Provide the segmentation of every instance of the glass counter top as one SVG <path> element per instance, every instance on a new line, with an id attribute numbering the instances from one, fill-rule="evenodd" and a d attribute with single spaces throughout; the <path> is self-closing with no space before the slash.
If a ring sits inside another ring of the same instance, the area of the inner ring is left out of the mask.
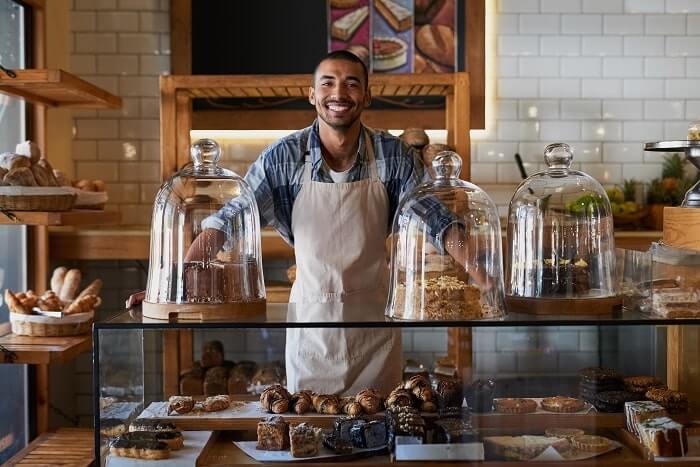
<path id="1" fill-rule="evenodd" d="M 306 304 L 272 304 L 267 304 L 265 315 L 238 317 L 227 320 L 196 321 L 192 320 L 167 321 L 150 319 L 143 316 L 139 307 L 134 308 L 116 313 L 109 318 L 95 322 L 95 329 L 133 328 L 138 329 L 204 329 L 227 328 L 325 328 L 376 327 L 399 328 L 442 327 L 502 327 L 525 326 L 582 326 L 599 325 L 604 326 L 637 325 L 700 325 L 700 319 L 668 319 L 661 316 L 626 310 L 616 312 L 610 315 L 537 315 L 518 313 L 508 313 L 505 317 L 491 319 L 469 320 L 431 321 L 401 320 L 389 318 L 384 315 L 385 305 L 357 305 L 330 303 Z"/>

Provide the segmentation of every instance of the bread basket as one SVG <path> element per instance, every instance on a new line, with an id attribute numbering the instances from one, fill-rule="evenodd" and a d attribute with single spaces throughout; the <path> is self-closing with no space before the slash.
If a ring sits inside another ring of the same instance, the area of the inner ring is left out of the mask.
<path id="1" fill-rule="evenodd" d="M 72 189 L 77 196 L 74 206 L 75 209 L 84 209 L 103 210 L 108 200 L 107 192 L 102 191 L 102 192 L 87 191 L 74 188 Z"/>
<path id="2" fill-rule="evenodd" d="M 55 187 L 21 187 L 17 186 L 7 187 L 0 187 L 0 208 L 13 211 L 71 211 L 77 195 L 67 188 Z"/>
<path id="3" fill-rule="evenodd" d="M 10 319 L 12 332 L 17 335 L 40 337 L 48 337 L 71 336 L 85 334 L 90 332 L 94 321 L 94 311 L 73 314 L 59 318 L 49 317 L 41 315 L 32 315 L 10 312 Z"/>

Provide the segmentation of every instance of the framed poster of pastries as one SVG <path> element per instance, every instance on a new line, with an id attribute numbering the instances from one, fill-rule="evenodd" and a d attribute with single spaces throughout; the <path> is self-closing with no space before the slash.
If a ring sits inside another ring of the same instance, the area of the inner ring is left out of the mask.
<path id="1" fill-rule="evenodd" d="M 450 73 L 456 71 L 457 36 L 456 11 L 456 0 L 415 0 L 415 30 L 414 34 L 415 39 L 414 73 Z"/>
<path id="2" fill-rule="evenodd" d="M 371 29 L 370 0 L 328 0 L 328 21 L 329 41 L 328 48 L 329 52 L 339 50 L 349 50 L 362 59 L 369 68 L 370 64 L 370 35 Z"/>

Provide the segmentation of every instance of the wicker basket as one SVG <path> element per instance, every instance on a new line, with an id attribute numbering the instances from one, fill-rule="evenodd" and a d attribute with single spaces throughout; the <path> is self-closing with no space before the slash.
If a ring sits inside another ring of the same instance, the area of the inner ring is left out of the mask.
<path id="1" fill-rule="evenodd" d="M 40 315 L 29 315 L 10 312 L 10 320 L 13 333 L 17 335 L 40 337 L 48 337 L 71 336 L 85 334 L 90 332 L 94 321 L 94 312 L 79 313 L 58 318 L 49 317 Z"/>
<path id="2" fill-rule="evenodd" d="M 71 210 L 77 196 L 68 189 L 57 187 L 0 187 L 0 208 L 16 211 L 67 211 Z"/>
<path id="3" fill-rule="evenodd" d="M 74 205 L 74 209 L 104 210 L 105 205 L 108 200 L 108 196 L 106 192 L 92 192 L 74 189 L 74 193 L 78 194 Z"/>

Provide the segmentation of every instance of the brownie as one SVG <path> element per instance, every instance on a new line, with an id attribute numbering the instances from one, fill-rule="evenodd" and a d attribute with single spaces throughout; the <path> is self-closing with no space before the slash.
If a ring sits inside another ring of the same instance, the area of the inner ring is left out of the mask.
<path id="1" fill-rule="evenodd" d="M 591 281 L 588 263 L 580 259 L 559 259 L 558 264 L 554 264 L 550 261 L 546 260 L 542 268 L 542 295 L 559 295 L 568 296 L 585 294 L 591 289 Z"/>
<path id="2" fill-rule="evenodd" d="M 595 404 L 597 394 L 603 392 L 616 391 L 620 391 L 624 390 L 624 386 L 622 377 L 619 373 L 612 369 L 597 367 L 589 367 L 579 371 L 580 382 L 579 385 L 579 393 L 581 398 L 591 403 Z"/>
<path id="3" fill-rule="evenodd" d="M 438 381 L 435 391 L 437 398 L 439 412 L 441 415 L 450 414 L 455 414 L 460 412 L 463 398 L 461 381 L 453 378 L 445 378 Z"/>
<path id="4" fill-rule="evenodd" d="M 351 428 L 355 425 L 361 423 L 365 421 L 363 418 L 359 418 L 346 416 L 335 418 L 334 423 L 334 433 L 336 437 L 339 441 L 351 443 Z"/>
<path id="5" fill-rule="evenodd" d="M 354 447 L 363 448 L 377 448 L 385 445 L 387 432 L 385 421 L 379 420 L 374 420 L 370 421 L 363 421 L 353 425 L 350 429 L 351 442 Z"/>
<path id="6" fill-rule="evenodd" d="M 444 419 L 440 419 L 434 422 L 433 435 L 433 442 L 442 444 L 463 443 L 474 442 L 478 441 L 478 433 L 472 428 L 471 423 L 467 420 L 456 418 L 448 418 Z"/>
<path id="7" fill-rule="evenodd" d="M 637 394 L 626 391 L 605 391 L 597 394 L 594 402 L 593 403 L 597 410 L 601 412 L 623 412 L 625 403 L 638 399 Z"/>
<path id="8" fill-rule="evenodd" d="M 350 442 L 344 441 L 340 439 L 334 434 L 330 434 L 325 436 L 323 440 L 323 445 L 334 453 L 337 454 L 348 454 L 352 452 L 352 445 Z"/>
<path id="9" fill-rule="evenodd" d="M 493 409 L 493 402 L 495 386 L 495 382 L 491 379 L 485 380 L 478 379 L 471 384 L 467 390 L 466 395 L 468 407 L 472 412 L 481 413 L 491 412 Z"/>

